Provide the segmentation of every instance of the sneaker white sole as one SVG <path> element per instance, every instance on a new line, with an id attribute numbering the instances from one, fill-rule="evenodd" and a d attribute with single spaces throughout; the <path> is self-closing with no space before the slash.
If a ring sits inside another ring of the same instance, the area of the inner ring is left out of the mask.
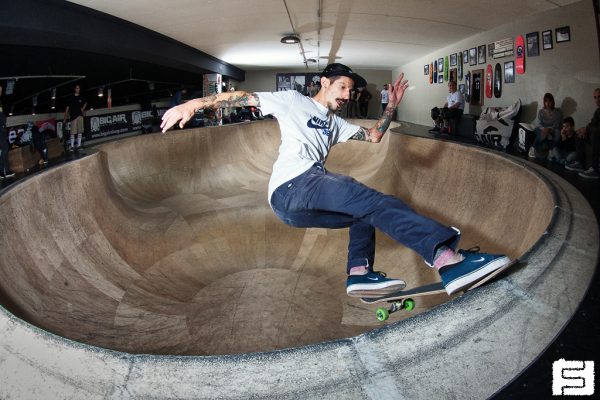
<path id="1" fill-rule="evenodd" d="M 376 297 L 385 295 L 393 293 L 397 291 L 403 290 L 406 286 L 405 282 L 401 280 L 395 280 L 391 282 L 384 282 L 377 284 L 357 284 L 351 285 L 347 287 L 347 295 L 353 297 Z"/>
<path id="2" fill-rule="evenodd" d="M 451 295 L 464 288 L 472 285 L 498 269 L 511 262 L 511 260 L 507 257 L 502 257 L 492 261 L 489 263 L 484 265 L 468 274 L 462 276 L 448 283 L 445 287 L 448 294 Z"/>

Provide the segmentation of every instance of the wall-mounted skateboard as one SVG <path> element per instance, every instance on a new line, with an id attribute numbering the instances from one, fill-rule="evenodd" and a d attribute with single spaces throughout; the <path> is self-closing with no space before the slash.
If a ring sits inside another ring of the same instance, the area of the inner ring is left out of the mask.
<path id="1" fill-rule="evenodd" d="M 494 72 L 494 88 L 493 86 L 494 97 L 499 98 L 501 97 L 502 89 L 502 68 L 499 62 L 495 65 Z"/>
<path id="2" fill-rule="evenodd" d="M 433 83 L 437 83 L 438 81 L 438 61 L 436 60 L 434 61 L 433 78 Z"/>
<path id="3" fill-rule="evenodd" d="M 430 284 L 413 288 L 411 289 L 398 291 L 385 296 L 369 298 L 361 298 L 362 302 L 368 304 L 374 304 L 386 302 L 390 304 L 389 308 L 383 307 L 378 307 L 376 311 L 376 318 L 380 321 L 386 321 L 392 313 L 402 310 L 410 311 L 414 309 L 416 303 L 414 298 L 417 297 L 446 293 L 443 284 L 440 282 Z M 516 259 L 503 266 L 466 289 L 463 289 L 463 293 L 478 288 L 501 274 L 509 268 L 517 264 L 520 260 Z"/>
<path id="4" fill-rule="evenodd" d="M 444 59 L 444 82 L 448 82 L 449 76 L 449 56 L 445 56 Z"/>
<path id="5" fill-rule="evenodd" d="M 519 74 L 524 74 L 525 72 L 525 56 L 524 43 L 524 39 L 522 35 L 519 35 L 516 39 L 516 63 L 515 61 L 516 68 L 516 73 Z"/>
<path id="6" fill-rule="evenodd" d="M 492 85 L 493 78 L 493 74 L 492 65 L 488 64 L 486 69 L 485 88 L 485 93 L 487 98 L 491 98 L 493 93 L 492 91 L 493 83 Z"/>
<path id="7" fill-rule="evenodd" d="M 434 66 L 433 62 L 431 62 L 429 68 L 429 83 L 432 84 L 433 82 L 433 70 Z"/>

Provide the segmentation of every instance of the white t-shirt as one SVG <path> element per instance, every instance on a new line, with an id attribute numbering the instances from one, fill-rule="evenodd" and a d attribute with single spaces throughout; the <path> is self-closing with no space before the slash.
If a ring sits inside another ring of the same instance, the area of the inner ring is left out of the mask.
<path id="1" fill-rule="evenodd" d="M 305 96 L 294 90 L 275 92 L 261 92 L 257 93 L 263 115 L 271 114 L 276 117 L 280 127 L 281 135 L 281 143 L 278 157 L 274 164 L 268 190 L 268 202 L 276 188 L 306 171 L 316 162 L 325 162 L 331 147 L 338 143 L 345 142 L 355 134 L 361 127 L 349 123 L 331 112 L 325 107 L 311 98 Z"/>
<path id="2" fill-rule="evenodd" d="M 460 103 L 460 105 L 457 109 L 464 110 L 464 99 L 463 94 L 458 91 L 453 92 L 455 93 L 449 93 L 447 97 L 447 103 L 448 107 L 450 107 L 457 103 Z"/>
<path id="3" fill-rule="evenodd" d="M 381 92 L 381 102 L 382 104 L 386 104 L 389 103 L 389 94 L 388 90 L 384 89 Z"/>

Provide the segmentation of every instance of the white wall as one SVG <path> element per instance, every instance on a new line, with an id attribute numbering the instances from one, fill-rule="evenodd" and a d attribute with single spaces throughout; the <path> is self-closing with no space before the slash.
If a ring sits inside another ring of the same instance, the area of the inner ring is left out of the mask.
<path id="1" fill-rule="evenodd" d="M 239 89 L 250 92 L 271 91 L 276 91 L 276 73 L 290 73 L 297 72 L 301 74 L 314 71 L 290 70 L 263 70 L 261 71 L 246 71 L 246 81 L 239 83 Z M 392 82 L 392 71 L 388 70 L 361 70 L 355 69 L 353 70 L 368 81 L 367 88 L 373 96 L 369 106 L 369 116 L 374 117 L 379 116 L 381 108 L 379 94 L 383 88 L 383 84 Z"/>
<path id="2" fill-rule="evenodd" d="M 526 69 L 524 75 L 515 75 L 515 84 L 503 84 L 502 95 L 499 99 L 484 97 L 484 106 L 506 106 L 520 98 L 524 106 L 521 121 L 532 122 L 541 106 L 544 93 L 549 92 L 553 94 L 557 107 L 562 108 L 564 116 L 573 116 L 577 127 L 583 126 L 589 122 L 595 109 L 592 96 L 593 89 L 600 86 L 600 65 L 598 43 L 592 1 L 584 0 L 577 3 L 550 11 L 512 21 L 495 29 L 473 36 L 395 69 L 394 74 L 404 71 L 411 85 L 398 111 L 398 119 L 424 125 L 431 125 L 430 110 L 435 105 L 440 106 L 444 104 L 447 93 L 447 82 L 429 85 L 429 77 L 424 75 L 424 65 L 442 57 L 484 44 L 488 44 L 503 39 L 538 31 L 540 42 L 540 57 L 526 57 Z M 554 28 L 570 26 L 571 42 L 555 43 Z M 505 61 L 514 60 L 514 56 L 496 59 L 491 59 L 488 55 L 486 64 L 464 67 L 464 73 L 470 70 L 485 69 L 488 63 L 494 65 L 498 62 L 503 66 Z M 541 33 L 545 30 L 552 30 L 554 45 L 554 49 L 544 51 L 541 46 Z M 480 109 L 467 106 L 464 111 L 479 114 Z"/>

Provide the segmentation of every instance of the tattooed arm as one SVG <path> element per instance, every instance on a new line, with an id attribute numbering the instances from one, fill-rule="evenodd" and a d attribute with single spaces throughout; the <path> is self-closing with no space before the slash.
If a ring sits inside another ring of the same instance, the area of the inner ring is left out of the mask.
<path id="1" fill-rule="evenodd" d="M 183 128 L 186 122 L 189 121 L 197 110 L 208 108 L 222 108 L 237 107 L 254 106 L 259 107 L 260 105 L 258 96 L 254 93 L 249 93 L 241 91 L 226 92 L 213 95 L 206 97 L 194 99 L 170 109 L 163 115 L 161 126 L 162 132 L 165 132 L 179 121 L 179 127 Z"/>
<path id="2" fill-rule="evenodd" d="M 403 79 L 405 74 L 401 73 L 393 85 L 389 85 L 389 102 L 383 114 L 374 127 L 370 128 L 370 129 L 362 127 L 359 130 L 351 139 L 371 142 L 376 143 L 380 142 L 383 136 L 386 132 L 393 118 L 393 115 L 396 108 L 400 103 L 403 97 L 405 91 L 408 87 L 408 81 Z"/>

